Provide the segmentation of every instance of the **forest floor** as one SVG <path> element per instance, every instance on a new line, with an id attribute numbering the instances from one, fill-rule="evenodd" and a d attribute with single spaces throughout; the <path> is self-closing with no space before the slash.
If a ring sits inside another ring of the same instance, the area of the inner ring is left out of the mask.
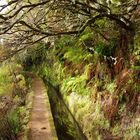
<path id="1" fill-rule="evenodd" d="M 33 88 L 34 94 L 33 105 L 31 113 L 31 117 L 29 123 L 29 140 L 51 140 L 53 139 L 53 135 L 51 131 L 51 125 L 49 119 L 49 110 L 47 109 L 45 95 L 43 93 L 43 81 L 40 81 L 42 80 L 38 78 L 34 78 L 33 81 Z"/>

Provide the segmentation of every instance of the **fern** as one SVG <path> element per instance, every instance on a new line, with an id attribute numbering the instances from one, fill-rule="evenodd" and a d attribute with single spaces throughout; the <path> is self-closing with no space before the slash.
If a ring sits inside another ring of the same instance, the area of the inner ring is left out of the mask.
<path id="1" fill-rule="evenodd" d="M 88 53 L 86 50 L 81 47 L 72 47 L 68 49 L 64 55 L 64 58 L 70 60 L 68 61 L 73 61 L 71 62 L 76 63 L 87 60 L 91 60 L 89 59 L 92 58 L 92 54 Z"/>
<path id="2" fill-rule="evenodd" d="M 85 75 L 80 75 L 82 76 L 72 77 L 67 78 L 69 79 L 64 80 L 62 86 L 61 91 L 64 93 L 69 93 L 70 91 L 79 93 L 80 94 L 86 94 L 86 96 L 89 92 L 89 89 L 85 87 L 86 85 L 87 76 Z"/>

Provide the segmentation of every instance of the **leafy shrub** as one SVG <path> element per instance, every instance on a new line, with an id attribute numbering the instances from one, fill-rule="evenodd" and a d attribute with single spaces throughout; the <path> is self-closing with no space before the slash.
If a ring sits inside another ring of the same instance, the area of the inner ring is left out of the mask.
<path id="1" fill-rule="evenodd" d="M 20 132 L 21 128 L 21 124 L 19 116 L 19 112 L 17 108 L 16 110 L 12 110 L 8 115 L 8 121 L 10 125 L 11 133 L 15 135 L 16 135 Z"/>
<path id="2" fill-rule="evenodd" d="M 112 95 L 115 91 L 116 87 L 116 83 L 114 82 L 110 83 L 109 83 L 105 85 L 106 88 Z"/>
<path id="3" fill-rule="evenodd" d="M 76 63 L 86 60 L 90 60 L 90 59 L 92 56 L 93 55 L 89 53 L 84 49 L 80 47 L 72 47 L 68 49 L 64 55 L 64 58 L 69 60 L 70 61 L 74 62 L 72 63 Z"/>
<path id="4" fill-rule="evenodd" d="M 117 43 L 116 39 L 113 38 L 110 42 L 111 43 L 107 44 L 103 42 L 98 42 L 96 46 L 95 50 L 99 55 L 104 56 L 113 56 L 114 54 Z"/>
<path id="5" fill-rule="evenodd" d="M 124 140 L 126 140 L 130 139 L 131 140 L 131 139 L 136 140 L 138 140 L 140 136 L 140 130 L 139 132 L 140 126 L 139 127 L 140 122 L 140 118 L 136 117 L 138 118 L 134 118 L 131 123 L 126 125 L 124 129 L 125 129 L 124 132 L 125 130 Z"/>
<path id="6" fill-rule="evenodd" d="M 70 77 L 64 80 L 62 86 L 61 91 L 64 93 L 75 92 L 79 94 L 83 94 L 84 95 L 85 94 L 86 96 L 89 92 L 89 90 L 90 89 L 86 88 L 86 84 L 87 76 L 83 75 L 75 77 Z"/>
<path id="7" fill-rule="evenodd" d="M 11 88 L 12 84 L 11 86 L 12 77 L 11 79 L 10 74 L 9 67 L 5 65 L 2 65 L 0 68 L 0 95 L 2 95 L 10 92 Z"/>
<path id="8" fill-rule="evenodd" d="M 21 129 L 21 123 L 19 119 L 19 114 L 18 109 L 14 109 L 10 111 L 8 113 L 2 117 L 0 115 L 0 139 L 9 140 L 16 140 L 17 138 L 17 136 Z"/>
<path id="9" fill-rule="evenodd" d="M 108 129 L 109 127 L 109 122 L 105 118 L 103 112 L 102 112 L 100 104 L 98 102 L 94 103 L 93 104 L 89 97 L 90 96 L 86 95 L 82 96 L 76 93 L 77 92 L 72 92 L 71 94 L 67 95 L 67 99 L 66 97 L 65 97 L 68 105 L 71 111 L 74 115 L 76 119 L 79 123 L 83 131 L 89 140 L 95 139 L 99 139 L 97 138 L 100 137 L 99 132 L 98 134 L 98 130 L 99 128 Z"/>

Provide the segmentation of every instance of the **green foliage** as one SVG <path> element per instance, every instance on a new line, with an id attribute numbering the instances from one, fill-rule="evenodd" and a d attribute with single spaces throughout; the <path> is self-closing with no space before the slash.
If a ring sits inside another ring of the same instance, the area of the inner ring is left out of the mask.
<path id="1" fill-rule="evenodd" d="M 108 25 L 107 19 L 106 18 L 102 18 L 104 19 L 98 20 L 95 21 L 95 25 L 96 25 L 100 28 L 97 28 L 99 33 L 101 28 L 102 29 Z"/>
<path id="2" fill-rule="evenodd" d="M 10 82 L 10 78 L 7 76 L 10 74 L 9 71 L 8 66 L 4 66 L 0 67 L 0 84 L 6 84 Z"/>
<path id="3" fill-rule="evenodd" d="M 86 95 L 82 96 L 76 93 L 77 92 L 73 92 L 69 95 L 68 95 L 66 99 L 67 103 L 68 104 L 71 111 L 75 116 L 76 120 L 79 122 L 82 127 L 83 131 L 86 135 L 89 140 L 96 139 L 94 138 L 98 139 L 100 137 L 98 132 L 98 128 L 102 128 L 107 129 L 109 128 L 109 122 L 105 118 L 103 112 L 101 111 L 101 107 L 99 103 L 92 103 L 88 95 Z"/>
<path id="4" fill-rule="evenodd" d="M 79 38 L 79 41 L 83 41 L 90 40 L 92 39 L 94 34 L 93 33 L 89 27 L 87 27 L 84 31 Z"/>
<path id="5" fill-rule="evenodd" d="M 140 122 L 140 118 L 138 117 L 136 118 L 134 118 L 131 123 L 125 125 L 127 126 L 124 127 L 125 131 L 124 140 L 133 139 L 134 140 L 138 140 L 140 136 L 139 127 Z"/>
<path id="6" fill-rule="evenodd" d="M 110 83 L 109 83 L 105 85 L 106 90 L 108 90 L 112 95 L 115 91 L 116 87 L 116 83 L 114 82 Z"/>
<path id="7" fill-rule="evenodd" d="M 107 44 L 103 42 L 98 42 L 95 49 L 98 54 L 102 56 L 113 56 L 115 51 L 114 51 L 116 47 L 117 44 L 115 43 L 117 43 L 116 40 L 117 39 L 112 39 L 110 42 L 110 44 Z"/>
<path id="8" fill-rule="evenodd" d="M 40 75 L 43 75 L 48 78 L 46 79 L 48 80 L 54 84 L 54 85 L 58 85 L 59 82 L 60 84 L 65 76 L 65 69 L 63 68 L 61 63 L 57 62 L 52 66 L 47 65 L 46 64 L 43 68 L 42 72 L 40 72 Z M 54 71 L 51 70 L 54 69 Z"/>
<path id="9" fill-rule="evenodd" d="M 112 130 L 112 134 L 115 135 L 119 135 L 120 131 L 121 131 L 120 124 L 116 124 L 113 128 Z"/>
<path id="10" fill-rule="evenodd" d="M 133 66 L 132 69 L 135 70 L 140 70 L 140 66 Z"/>
<path id="11" fill-rule="evenodd" d="M 2 65 L 0 68 L 0 95 L 6 94 L 6 93 L 10 92 L 11 88 L 12 85 L 10 84 L 12 80 L 11 76 L 10 75 L 10 71 L 8 66 L 6 65 Z"/>
<path id="12" fill-rule="evenodd" d="M 23 111 L 25 113 L 24 107 L 21 107 L 21 105 L 23 105 L 26 98 L 26 84 L 25 77 L 20 73 L 24 73 L 21 65 L 16 63 L 17 62 L 9 62 L 7 63 L 3 63 L 0 68 L 0 95 L 6 97 L 4 101 L 0 100 L 0 104 L 2 104 L 1 108 L 2 112 L 5 112 L 5 114 L 3 113 L 0 114 L 0 123 L 2 120 L 2 125 L 0 125 L 0 140 L 1 138 L 6 139 L 17 139 L 17 136 L 23 127 L 23 121 L 25 121 L 21 119 L 22 117 Z M 20 108 L 19 106 L 20 104 Z"/>
<path id="13" fill-rule="evenodd" d="M 64 80 L 62 86 L 61 90 L 63 93 L 76 92 L 76 93 L 84 95 L 85 93 L 85 95 L 89 94 L 89 90 L 86 86 L 87 75 L 86 77 L 86 75 L 83 75 L 75 77 L 70 77 Z"/>
<path id="14" fill-rule="evenodd" d="M 20 79 L 18 83 L 19 87 L 21 88 L 25 88 L 26 84 L 26 82 L 24 76 L 21 74 L 20 74 L 15 77 L 18 79 Z"/>
<path id="15" fill-rule="evenodd" d="M 96 48 L 96 52 L 101 55 L 106 55 L 104 56 L 108 55 L 108 49 L 106 48 L 107 46 L 102 42 L 101 42 L 97 44 Z"/>
<path id="16" fill-rule="evenodd" d="M 85 50 L 85 49 L 78 47 L 72 47 L 68 49 L 64 55 L 64 58 L 69 59 L 67 60 L 74 62 L 72 63 L 76 63 L 86 60 L 90 60 L 91 57 L 92 59 L 92 55 Z"/>
<path id="17" fill-rule="evenodd" d="M 16 110 L 12 110 L 8 115 L 8 122 L 9 122 L 11 127 L 10 128 L 12 133 L 16 135 L 20 132 L 21 128 L 21 124 L 19 116 L 19 111 L 17 108 Z"/>
<path id="18" fill-rule="evenodd" d="M 86 41 L 87 40 L 91 39 L 92 35 L 92 33 L 88 33 L 86 32 L 83 34 L 78 38 L 71 37 L 67 36 L 65 36 L 58 40 L 55 45 L 55 49 L 54 53 L 56 54 L 56 57 L 58 57 L 60 61 L 64 61 L 62 60 L 65 59 L 74 62 L 72 63 L 77 63 L 81 61 L 88 60 L 93 56 L 88 52 L 87 52 L 86 48 L 83 47 L 82 42 Z"/>
<path id="19" fill-rule="evenodd" d="M 64 35 L 66 36 L 63 36 L 57 40 L 56 39 L 55 46 L 58 50 L 58 48 L 63 48 L 64 49 L 68 47 L 68 46 L 72 46 L 76 41 L 76 40 L 77 39 L 72 36 Z"/>
<path id="20" fill-rule="evenodd" d="M 49 47 L 49 44 L 43 43 L 41 42 L 39 43 L 33 47 L 28 49 L 29 50 L 26 50 L 21 56 L 20 54 L 19 61 L 22 65 L 24 68 L 24 70 L 32 71 L 37 72 L 39 68 L 43 67 L 42 66 L 42 62 L 46 60 L 47 51 Z M 35 66 L 39 65 L 38 66 L 38 67 Z"/>
<path id="21" fill-rule="evenodd" d="M 39 52 L 35 48 L 32 59 L 33 67 L 40 75 L 54 85 L 59 85 L 61 91 L 66 103 L 74 116 L 79 123 L 89 140 L 96 139 L 101 139 L 99 132 L 100 129 L 105 129 L 111 131 L 113 135 L 118 135 L 122 129 L 119 125 L 119 122 L 121 125 L 121 120 L 118 120 L 117 125 L 115 121 L 113 122 L 114 126 L 109 126 L 109 120 L 105 118 L 103 110 L 107 113 L 114 119 L 111 115 L 116 113 L 121 118 L 126 110 L 126 101 L 127 100 L 123 99 L 124 94 L 121 94 L 122 92 L 127 94 L 127 89 L 131 88 L 132 92 L 139 93 L 139 85 L 134 82 L 137 80 L 133 80 L 133 77 L 138 75 L 132 76 L 130 80 L 126 81 L 126 87 L 128 88 L 123 87 L 121 91 L 116 84 L 119 79 L 117 79 L 116 75 L 112 75 L 116 69 L 116 65 L 113 65 L 112 70 L 108 65 L 109 62 L 104 62 L 104 59 L 100 60 L 104 56 L 115 56 L 115 52 L 117 48 L 118 32 L 112 36 L 107 32 L 113 22 L 108 25 L 107 19 L 103 17 L 103 19 L 96 21 L 94 25 L 97 33 L 94 33 L 88 26 L 80 35 L 76 37 L 68 36 L 62 36 L 56 40 L 54 46 L 50 46 L 49 49 L 45 48 Z M 59 113 L 55 116 L 57 120 L 59 120 L 60 125 L 66 124 L 70 128 L 67 132 L 71 135 L 75 135 L 73 129 L 71 125 L 71 121 L 67 120 L 68 116 L 64 114 L 63 105 L 58 103 L 56 107 L 55 107 Z M 140 68 L 139 67 L 139 44 L 135 48 L 135 55 L 137 55 L 137 59 L 131 68 L 137 72 Z M 133 133 L 125 135 L 126 139 L 137 134 L 135 131 L 136 127 L 135 127 Z M 115 108 L 113 104 L 117 99 L 119 100 L 118 104 L 118 109 Z M 107 39 L 101 39 L 101 33 L 110 37 Z M 120 94 L 115 98 L 113 99 L 109 97 L 116 93 Z M 40 43 L 38 49 L 45 45 Z M 117 11 L 119 9 L 115 7 L 113 11 Z M 37 61 L 43 61 L 43 63 L 37 63 Z M 101 30 L 106 27 L 108 29 Z M 123 134 L 127 132 L 129 133 L 129 131 L 125 131 Z M 98 30 L 96 26 L 99 26 Z M 93 49 L 91 54 L 91 49 Z M 111 82 L 111 77 L 113 79 Z M 63 110 L 62 112 L 59 110 Z"/>

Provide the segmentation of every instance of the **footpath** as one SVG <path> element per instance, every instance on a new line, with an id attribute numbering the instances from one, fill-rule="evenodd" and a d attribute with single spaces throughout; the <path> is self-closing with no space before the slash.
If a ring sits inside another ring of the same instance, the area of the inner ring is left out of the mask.
<path id="1" fill-rule="evenodd" d="M 51 112 L 49 100 L 47 94 L 47 92 L 45 86 L 43 82 L 40 78 L 34 78 L 33 82 L 33 86 L 32 86 L 34 94 L 33 104 L 31 112 L 31 115 L 29 123 L 29 132 L 28 139 L 31 140 L 58 140 L 55 129 L 53 119 Z"/>

